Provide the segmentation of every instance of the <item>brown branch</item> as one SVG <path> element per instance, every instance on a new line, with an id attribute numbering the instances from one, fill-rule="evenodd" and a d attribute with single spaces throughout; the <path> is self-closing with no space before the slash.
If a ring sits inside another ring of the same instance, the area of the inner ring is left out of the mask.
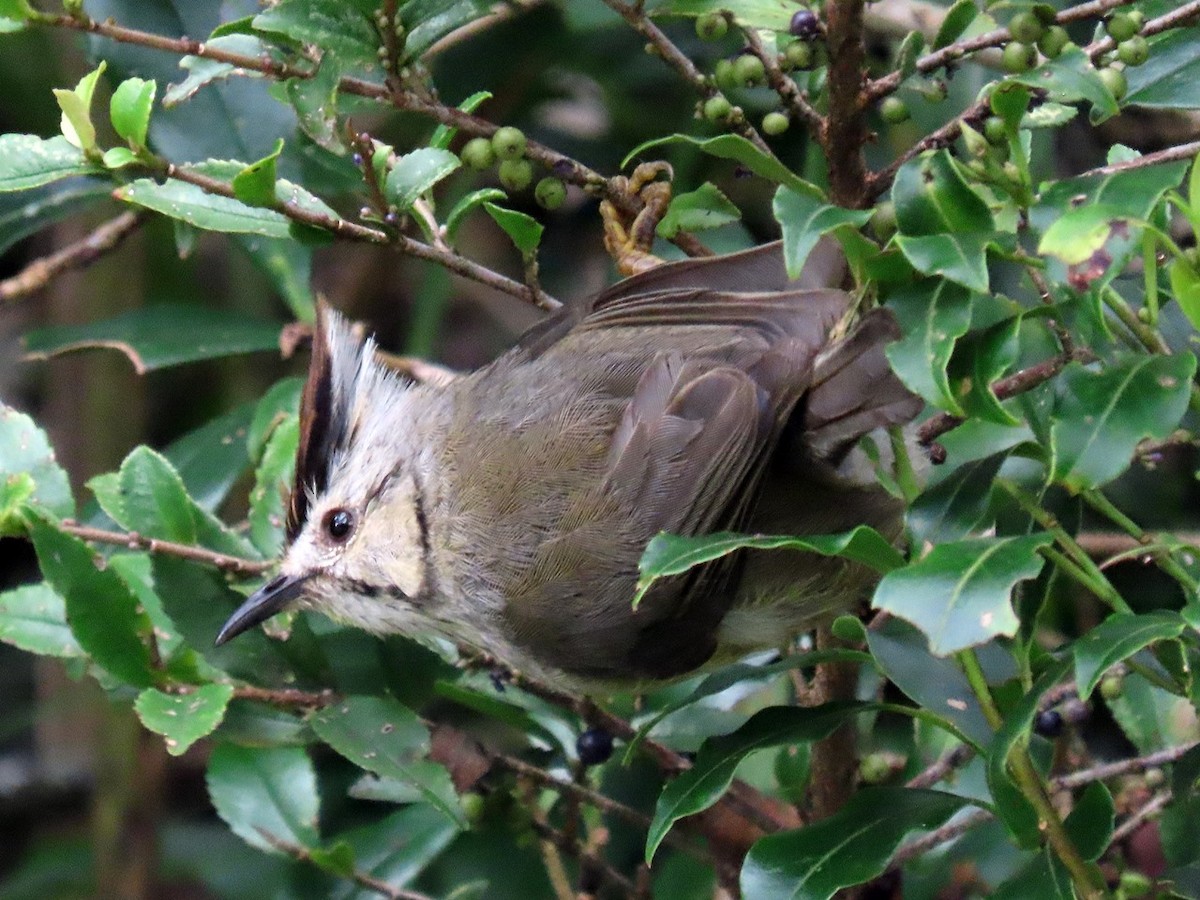
<path id="1" fill-rule="evenodd" d="M 0 303 L 20 299 L 45 288 L 57 276 L 71 269 L 80 268 L 90 265 L 115 248 L 140 224 L 144 217 L 141 212 L 126 211 L 98 226 L 85 236 L 44 257 L 36 259 L 28 264 L 17 274 L 0 281 Z"/>
<path id="2" fill-rule="evenodd" d="M 820 136 L 825 125 L 824 117 L 815 109 L 793 80 L 782 70 L 775 55 L 767 52 L 756 30 L 752 28 L 745 28 L 743 34 L 750 52 L 763 62 L 768 84 L 777 94 L 794 116 L 808 125 L 815 135 Z"/>
<path id="3" fill-rule="evenodd" d="M 1108 176 L 1119 172 L 1177 161 L 1192 159 L 1200 150 L 1200 141 L 1195 141 L 1146 154 L 1137 158 L 1100 167 L 1082 173 L 1077 177 L 1098 176 Z"/>
<path id="4" fill-rule="evenodd" d="M 1059 374 L 1068 363 L 1075 360 L 1088 361 L 1094 357 L 1088 350 L 1077 350 L 1071 354 L 1060 355 L 1028 367 L 993 383 L 992 390 L 998 399 L 1004 400 L 1025 392 L 1045 382 Z M 919 427 L 917 434 L 919 443 L 927 448 L 939 437 L 963 423 L 964 418 L 942 411 L 927 420 Z"/>
<path id="5" fill-rule="evenodd" d="M 1139 32 L 1143 37 L 1149 37 L 1169 29 L 1182 26 L 1190 20 L 1200 16 L 1200 0 L 1192 0 L 1163 15 L 1147 21 Z M 1083 49 L 1095 63 L 1102 55 L 1116 48 L 1116 43 L 1110 36 L 1106 35 Z"/>
<path id="6" fill-rule="evenodd" d="M 927 150 L 944 148 L 950 145 L 961 133 L 962 124 L 976 126 L 983 122 L 990 114 L 990 100 L 984 99 L 971 105 L 957 117 L 934 131 L 919 141 L 881 170 L 869 176 L 866 193 L 869 198 L 877 197 L 890 187 L 899 169 L 906 163 Z"/>
<path id="7" fill-rule="evenodd" d="M 559 308 L 562 304 L 542 292 L 536 291 L 451 251 L 444 250 L 399 234 L 390 235 L 381 230 L 361 225 L 286 201 L 277 201 L 271 208 L 294 221 L 356 240 L 378 244 L 391 244 L 404 254 L 439 264 L 453 272 L 500 291 L 530 302 L 542 309 L 549 311 Z M 198 186 L 207 193 L 237 199 L 231 184 L 173 164 L 166 164 L 165 175 Z"/>
<path id="8" fill-rule="evenodd" d="M 619 15 L 635 30 L 651 44 L 666 63 L 670 66 L 689 84 L 706 99 L 716 95 L 719 91 L 704 74 L 700 72 L 690 58 L 685 55 L 645 13 L 641 2 L 625 3 L 618 0 L 601 0 L 611 9 Z M 728 121 L 733 130 L 751 142 L 756 148 L 773 158 L 774 154 L 763 138 L 738 107 L 734 107 Z"/>
<path id="9" fill-rule="evenodd" d="M 1102 764 L 1068 773 L 1051 779 L 1049 784 L 1053 790 L 1071 790 L 1091 783 L 1176 762 L 1185 754 L 1198 745 L 1198 741 L 1172 747 L 1143 756 Z"/>
<path id="10" fill-rule="evenodd" d="M 930 788 L 956 770 L 966 765 L 975 755 L 975 750 L 968 745 L 963 744 L 954 748 L 907 782 L 905 786 L 909 788 Z"/>
<path id="11" fill-rule="evenodd" d="M 1113 830 L 1110 840 L 1110 846 L 1126 840 L 1146 822 L 1153 818 L 1171 802 L 1173 798 L 1172 790 L 1167 789 L 1155 795 L 1148 801 L 1132 813 L 1118 826 Z"/>
<path id="12" fill-rule="evenodd" d="M 259 575 L 275 565 L 274 561 L 261 561 L 242 558 L 196 546 L 144 536 L 136 532 L 117 532 L 81 525 L 71 520 L 63 520 L 58 526 L 60 530 L 88 542 L 112 544 L 138 550 L 177 557 L 210 565 L 222 570 L 244 575 Z"/>
<path id="13" fill-rule="evenodd" d="M 430 896 L 420 892 L 395 887 L 368 873 L 355 868 L 342 877 L 347 878 L 362 887 L 393 900 L 434 900 Z M 254 829 L 272 846 L 299 861 L 315 864 L 309 849 L 289 842 L 264 829 L 257 827 Z"/>
<path id="14" fill-rule="evenodd" d="M 544 839 L 563 852 L 577 859 L 617 887 L 627 896 L 634 894 L 636 889 L 633 882 L 617 870 L 606 860 L 581 846 L 577 840 L 572 840 L 560 830 L 555 828 L 542 819 L 531 818 L 533 828 L 540 838 Z"/>
<path id="15" fill-rule="evenodd" d="M 829 0 L 825 7 L 826 40 L 829 58 L 827 82 L 829 112 L 821 138 L 828 166 L 831 198 L 834 203 L 845 208 L 858 209 L 868 207 L 872 198 L 868 190 L 868 172 L 863 150 L 869 138 L 865 115 L 866 99 L 864 92 L 865 50 L 863 38 L 863 11 L 866 0 Z"/>
<path id="16" fill-rule="evenodd" d="M 274 689 L 245 684 L 241 684 L 234 687 L 234 697 L 283 708 L 318 709 L 333 705 L 341 700 L 340 695 L 329 689 L 313 692 L 296 689 Z M 178 693 L 187 693 L 188 691 L 180 689 Z"/>

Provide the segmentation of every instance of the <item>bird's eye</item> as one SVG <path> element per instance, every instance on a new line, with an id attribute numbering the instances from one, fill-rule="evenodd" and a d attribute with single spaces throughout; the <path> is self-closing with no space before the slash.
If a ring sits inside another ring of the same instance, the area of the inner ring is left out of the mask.
<path id="1" fill-rule="evenodd" d="M 334 540 L 340 542 L 345 540 L 353 530 L 354 524 L 354 518 L 351 512 L 343 508 L 339 508 L 330 511 L 325 515 L 323 523 L 325 532 Z"/>

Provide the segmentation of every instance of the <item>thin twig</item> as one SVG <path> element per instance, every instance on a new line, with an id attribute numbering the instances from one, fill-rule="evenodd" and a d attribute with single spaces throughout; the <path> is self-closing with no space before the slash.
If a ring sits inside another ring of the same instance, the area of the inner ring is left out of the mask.
<path id="1" fill-rule="evenodd" d="M 924 770 L 906 783 L 907 788 L 928 788 L 939 782 L 953 772 L 967 764 L 975 755 L 975 750 L 968 745 L 962 744 L 945 754 Z"/>
<path id="2" fill-rule="evenodd" d="M 768 85 L 772 88 L 796 118 L 806 123 L 819 139 L 825 126 L 825 119 L 810 103 L 791 77 L 782 70 L 775 55 L 767 52 L 756 30 L 752 28 L 744 28 L 743 33 L 749 51 L 763 62 Z"/>
<path id="3" fill-rule="evenodd" d="M 1181 26 L 1200 15 L 1200 0 L 1192 0 L 1163 15 L 1145 22 L 1139 33 L 1146 38 L 1170 29 Z M 1095 63 L 1106 53 L 1116 48 L 1116 41 L 1110 36 L 1106 35 L 1083 49 Z"/>
<path id="4" fill-rule="evenodd" d="M 274 566 L 276 562 L 246 559 L 196 546 L 144 536 L 136 532 L 117 532 L 81 525 L 71 520 L 63 520 L 59 525 L 60 530 L 89 542 L 110 544 L 177 557 L 214 566 L 219 569 L 245 575 L 259 575 Z"/>
<path id="5" fill-rule="evenodd" d="M 392 900 L 433 900 L 430 896 L 423 893 L 396 887 L 366 872 L 353 868 L 345 877 L 362 887 L 375 892 Z M 272 846 L 299 861 L 315 864 L 309 849 L 285 840 L 260 827 L 254 829 Z"/>
<path id="6" fill-rule="evenodd" d="M 15 275 L 0 281 L 0 303 L 20 299 L 45 288 L 54 278 L 68 270 L 90 265 L 115 248 L 144 220 L 144 214 L 140 212 L 126 211 L 98 226 L 82 238 L 69 244 L 46 256 L 32 261 Z"/>
<path id="7" fill-rule="evenodd" d="M 1137 158 L 1095 168 L 1076 177 L 1099 176 L 1106 176 L 1129 170 L 1184 160 L 1190 160 L 1200 152 L 1200 141 L 1194 141 L 1179 145 L 1143 155 Z"/>
<path id="8" fill-rule="evenodd" d="M 977 809 L 954 821 L 932 831 L 903 845 L 897 850 L 888 863 L 888 870 L 898 868 L 910 860 L 920 856 L 936 847 L 955 839 L 973 828 L 994 818 L 993 814 L 987 810 Z"/>
<path id="9" fill-rule="evenodd" d="M 1153 818 L 1173 800 L 1173 793 L 1169 788 L 1155 795 L 1138 809 L 1132 813 L 1118 826 L 1114 829 L 1110 841 L 1110 845 L 1119 843 L 1129 837 L 1147 821 Z"/>
<path id="10" fill-rule="evenodd" d="M 1052 778 L 1050 783 L 1053 790 L 1071 790 L 1097 781 L 1101 781 L 1127 774 L 1174 763 L 1196 746 L 1197 742 L 1172 747 L 1143 756 L 1102 764 L 1072 772 Z"/>

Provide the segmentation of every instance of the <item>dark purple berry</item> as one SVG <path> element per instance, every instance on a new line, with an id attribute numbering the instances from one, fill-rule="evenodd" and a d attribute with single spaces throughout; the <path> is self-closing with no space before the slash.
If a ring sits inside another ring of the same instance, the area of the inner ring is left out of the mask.
<path id="1" fill-rule="evenodd" d="M 794 36 L 807 40 L 818 36 L 820 32 L 819 22 L 815 14 L 810 9 L 801 9 L 794 13 L 790 21 L 789 32 Z"/>
<path id="2" fill-rule="evenodd" d="M 1034 729 L 1037 734 L 1047 738 L 1056 738 L 1063 732 L 1064 723 L 1061 715 L 1057 710 L 1049 709 L 1038 713 L 1034 722 Z"/>
<path id="3" fill-rule="evenodd" d="M 363 164 L 363 158 L 362 154 L 355 152 L 352 158 L 353 162 L 356 167 L 361 167 Z"/>
<path id="4" fill-rule="evenodd" d="M 613 751 L 613 736 L 603 729 L 594 727 L 586 730 L 577 737 L 576 751 L 580 762 L 586 766 L 598 765 L 609 759 Z"/>

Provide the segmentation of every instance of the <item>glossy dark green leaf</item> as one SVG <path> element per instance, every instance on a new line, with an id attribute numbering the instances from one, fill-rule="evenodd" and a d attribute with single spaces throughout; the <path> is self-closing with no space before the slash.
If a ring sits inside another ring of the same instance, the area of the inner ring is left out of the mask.
<path id="1" fill-rule="evenodd" d="M 448 150 L 431 147 L 423 147 L 398 157 L 388 173 L 384 186 L 385 194 L 389 202 L 402 212 L 410 209 L 415 202 L 438 183 L 461 166 L 461 162 L 457 156 Z"/>
<path id="2" fill-rule="evenodd" d="M 707 740 L 702 746 L 693 766 L 668 783 L 658 801 L 647 836 L 645 859 L 649 864 L 672 825 L 681 818 L 697 813 L 713 805 L 728 788 L 739 763 L 750 753 L 787 744 L 820 740 L 863 709 L 864 705 L 856 702 L 838 701 L 815 707 L 770 707 L 757 713 L 733 733 Z"/>
<path id="3" fill-rule="evenodd" d="M 810 192 L 797 192 L 786 186 L 780 186 L 774 196 L 773 213 L 782 226 L 784 258 L 790 277 L 798 277 L 808 255 L 822 236 L 845 225 L 861 227 L 872 217 L 870 210 L 851 210 L 828 204 Z"/>
<path id="4" fill-rule="evenodd" d="M 380 69 L 377 51 L 381 44 L 381 39 L 371 19 L 377 5 L 363 0 L 282 0 L 253 18 L 253 27 L 259 31 L 282 36 L 298 44 L 317 48 L 340 68 L 379 74 Z"/>
<path id="5" fill-rule="evenodd" d="M 290 222 L 286 216 L 271 209 L 249 206 L 239 200 L 207 193 L 196 185 L 172 179 L 160 184 L 148 179 L 140 179 L 118 189 L 113 195 L 122 200 L 186 222 L 198 228 L 222 232 L 258 234 L 274 238 L 287 238 L 290 234 Z"/>
<path id="6" fill-rule="evenodd" d="M 922 707 L 947 719 L 979 747 L 985 746 L 992 740 L 993 732 L 960 666 L 952 659 L 934 656 L 930 653 L 927 640 L 921 632 L 901 619 L 890 619 L 879 626 L 868 630 L 868 647 L 880 670 L 903 693 Z"/>
<path id="7" fill-rule="evenodd" d="M 148 687 L 155 681 L 146 637 L 150 631 L 150 622 L 144 613 L 139 611 L 136 598 L 114 570 L 97 568 L 90 548 L 76 537 L 61 532 L 47 519 L 35 515 L 31 520 L 30 532 L 45 579 L 65 601 L 67 619 L 78 643 L 96 663 L 116 677 L 136 687 Z"/>
<path id="8" fill-rule="evenodd" d="M 727 133 L 710 138 L 699 138 L 683 134 L 675 134 L 646 141 L 630 151 L 622 162 L 622 169 L 638 158 L 656 158 L 647 155 L 647 151 L 675 143 L 690 144 L 713 156 L 738 162 L 755 174 L 770 181 L 787 186 L 800 193 L 812 193 L 817 196 L 822 196 L 818 189 L 802 179 L 776 159 L 760 150 L 742 136 Z"/>
<path id="9" fill-rule="evenodd" d="M 1057 257 L 1068 265 L 1078 265 L 1090 259 L 1108 243 L 1116 229 L 1128 230 L 1131 224 L 1119 209 L 1102 204 L 1088 204 L 1068 210 L 1051 224 L 1044 233 L 1038 245 L 1038 253 Z"/>
<path id="10" fill-rule="evenodd" d="M 195 429 L 169 445 L 163 454 L 178 472 L 189 494 L 200 507 L 211 513 L 218 507 L 247 464 L 245 448 L 246 433 L 256 406 L 252 401 L 241 405 Z"/>
<path id="11" fill-rule="evenodd" d="M 45 140 L 34 135 L 18 134 L 0 134 L 0 192 L 19 191 L 41 186 L 67 177 L 92 173 L 101 171 L 101 167 L 88 161 L 81 150 L 70 143 L 61 135 Z"/>
<path id="12" fill-rule="evenodd" d="M 214 731 L 220 724 L 233 693 L 233 686 L 226 684 L 206 684 L 187 694 L 168 694 L 153 688 L 145 689 L 137 698 L 134 705 L 140 720 L 147 729 L 163 736 L 168 753 L 175 756 L 182 755 L 198 740 Z"/>
<path id="13" fill-rule="evenodd" d="M 441 149 L 448 149 L 458 132 L 457 128 L 442 123 L 437 126 L 430 138 L 428 146 Z M 471 113 L 494 95 L 489 91 L 475 91 L 456 107 L 461 111 L 467 113 Z"/>
<path id="14" fill-rule="evenodd" d="M 267 558 L 278 554 L 283 542 L 287 499 L 293 479 L 296 449 L 299 437 L 299 418 L 289 417 L 272 431 L 255 474 L 255 484 L 250 493 L 250 508 L 248 516 L 250 527 L 250 537 L 257 549 Z"/>
<path id="15" fill-rule="evenodd" d="M 1008 763 L 1013 749 L 1027 741 L 1033 720 L 1038 711 L 1042 696 L 1063 679 L 1070 670 L 1070 658 L 1064 658 L 1050 663 L 1031 687 L 1007 713 L 1003 724 L 996 734 L 986 754 L 988 785 L 992 793 L 995 812 L 1021 846 L 1030 849 L 1040 845 L 1043 837 L 1037 814 L 1012 778 Z"/>
<path id="16" fill-rule="evenodd" d="M 914 624 L 929 637 L 932 653 L 942 656 L 986 643 L 994 637 L 1015 635 L 1020 623 L 1011 604 L 1012 590 L 1018 582 L 1036 577 L 1044 565 L 1044 559 L 1035 551 L 1051 543 L 1051 537 L 1045 533 L 1021 537 L 972 539 L 938 545 L 920 560 L 885 575 L 875 591 L 873 606 L 898 616 Z"/>
<path id="17" fill-rule="evenodd" d="M 284 90 L 296 114 L 300 129 L 316 144 L 338 155 L 347 153 L 343 136 L 338 126 L 338 109 L 337 94 L 339 83 L 339 74 L 336 64 L 331 61 L 323 60 L 312 77 L 290 79 L 284 83 Z"/>
<path id="18" fill-rule="evenodd" d="M 45 434 L 29 416 L 0 402 L 0 485 L 0 529 L 0 536 L 19 533 L 24 528 L 16 517 L 20 504 L 30 504 L 43 508 L 60 519 L 74 515 L 75 506 L 66 473 L 58 464 Z"/>
<path id="19" fill-rule="evenodd" d="M 535 251 L 540 243 L 544 228 L 536 219 L 524 213 L 498 206 L 490 201 L 483 201 L 482 206 L 492 218 L 504 231 L 523 255 L 527 256 Z"/>
<path id="20" fill-rule="evenodd" d="M 68 658 L 84 656 L 85 652 L 75 639 L 66 620 L 66 611 L 64 599 L 45 583 L 38 583 L 19 587 L 0 593 L 0 640 L 34 654 Z"/>
<path id="21" fill-rule="evenodd" d="M 406 887 L 434 860 L 446 849 L 460 832 L 458 827 L 437 810 L 425 804 L 415 804 L 395 812 L 374 823 L 356 828 L 338 836 L 353 852 L 357 869 L 394 887 Z M 332 896 L 337 900 L 369 900 L 373 893 L 355 885 L 345 884 L 336 887 Z"/>
<path id="22" fill-rule="evenodd" d="M 1115 613 L 1080 637 L 1074 644 L 1075 678 L 1080 697 L 1087 700 L 1107 669 L 1153 643 L 1178 637 L 1187 626 L 1178 613 L 1162 610 L 1139 615 Z"/>
<path id="23" fill-rule="evenodd" d="M 1012 80 L 1045 91 L 1047 99 L 1057 102 L 1070 103 L 1084 100 L 1090 103 L 1100 118 L 1107 118 L 1118 113 L 1118 106 L 1113 96 L 1105 86 L 1089 56 L 1077 47 L 1068 47 L 1055 60 L 1044 60 L 1027 73 L 1011 76 Z"/>
<path id="24" fill-rule="evenodd" d="M 245 444 L 250 460 L 257 464 L 261 461 L 267 442 L 276 428 L 286 422 L 289 417 L 298 415 L 300 396 L 305 379 L 298 377 L 288 377 L 277 382 L 268 389 L 254 407 L 253 416 L 245 437 Z"/>
<path id="25" fill-rule="evenodd" d="M 696 190 L 676 195 L 672 198 L 666 214 L 657 225 L 656 232 L 661 238 L 670 239 L 681 231 L 694 232 L 719 227 L 739 220 L 741 216 L 740 210 L 713 183 L 705 182 Z"/>
<path id="26" fill-rule="evenodd" d="M 253 352 L 278 351 L 279 324 L 249 318 L 241 313 L 191 305 L 158 304 L 129 311 L 111 319 L 76 325 L 54 326 L 34 330 L 25 336 L 25 345 L 30 357 L 41 359 L 76 350 L 99 348 L 117 349 L 128 357 L 139 374 L 183 363 Z"/>
<path id="27" fill-rule="evenodd" d="M 272 843 L 272 839 L 301 847 L 313 847 L 318 841 L 317 823 L 319 808 L 319 798 L 315 773 L 311 760 L 303 749 L 289 747 L 253 748 L 221 743 L 211 751 L 206 778 L 209 795 L 218 814 L 240 838 L 260 850 L 277 853 L 283 852 Z"/>
<path id="28" fill-rule="evenodd" d="M 713 12 L 729 12 L 737 25 L 781 32 L 787 31 L 793 10 L 790 5 L 769 0 L 705 0 L 649 0 L 645 4 L 646 9 L 667 14 L 691 17 Z"/>
<path id="29" fill-rule="evenodd" d="M 980 14 L 979 9 L 972 0 L 957 0 L 946 13 L 939 26 L 932 46 L 935 50 L 940 49 L 957 40 L 975 20 Z"/>
<path id="30" fill-rule="evenodd" d="M 357 696 L 348 698 L 315 714 L 310 720 L 310 725 L 318 735 L 339 753 L 364 769 L 409 783 L 417 787 L 426 801 L 459 826 L 465 827 L 466 821 L 449 775 L 444 767 L 427 759 L 429 748 L 429 733 L 417 715 L 408 708 L 389 698 Z"/>
<path id="31" fill-rule="evenodd" d="M 1040 900 L 1073 900 L 1077 897 L 1069 874 L 1048 846 L 1038 853 L 1033 860 L 1012 877 L 1000 884 L 991 896 L 995 900 L 1027 900 L 1032 897 L 1036 897 Z"/>
<path id="32" fill-rule="evenodd" d="M 507 199 L 507 194 L 498 188 L 484 188 L 470 192 L 458 200 L 446 218 L 446 225 L 447 237 L 452 241 L 456 238 L 458 229 L 466 215 L 473 209 L 486 202 L 503 201 Z"/>
<path id="33" fill-rule="evenodd" d="M 1163 439 L 1175 429 L 1187 407 L 1196 360 L 1189 352 L 1170 356 L 1130 356 L 1097 372 L 1073 362 L 1061 374 L 1062 394 L 1055 411 L 1052 433 L 1056 453 L 1054 478 L 1075 490 L 1101 486 L 1116 477 L 1127 468 L 1138 442 L 1147 437 Z"/>
<path id="34" fill-rule="evenodd" d="M 482 690 L 469 684 L 440 680 L 434 685 L 437 696 L 514 727 L 523 734 L 549 748 L 558 749 L 564 745 L 559 736 L 544 726 L 538 717 L 522 706 L 497 693 L 494 686 Z"/>
<path id="35" fill-rule="evenodd" d="M 941 275 L 946 279 L 974 291 L 985 292 L 989 290 L 986 249 L 995 236 L 981 232 L 961 232 L 913 236 L 900 234 L 894 240 L 909 262 L 917 271 L 927 275 Z"/>
<path id="36" fill-rule="evenodd" d="M 971 326 L 971 295 L 964 287 L 943 279 L 924 279 L 897 291 L 889 297 L 888 306 L 894 313 L 903 331 L 903 337 L 887 346 L 885 351 L 894 370 L 908 388 L 934 405 L 958 415 L 963 412 L 947 375 L 947 368 L 957 341 Z"/>
<path id="37" fill-rule="evenodd" d="M 889 858 L 910 832 L 937 828 L 970 802 L 962 797 L 938 791 L 890 787 L 876 787 L 860 790 L 838 812 L 819 822 L 797 830 L 766 836 L 753 845 L 741 872 L 740 885 L 745 900 L 827 900 L 841 888 L 865 882 L 884 872 Z"/>
<path id="38" fill-rule="evenodd" d="M 76 176 L 60 179 L 39 187 L 10 192 L 0 192 L 0 255 L 19 241 L 54 223 L 101 205 L 110 206 L 111 182 L 106 178 Z"/>
<path id="39" fill-rule="evenodd" d="M 1125 103 L 1147 107 L 1190 109 L 1200 108 L 1200 98 L 1194 88 L 1200 78 L 1200 45 L 1194 29 L 1187 27 L 1171 29 L 1149 38 L 1150 48 L 1149 60 L 1140 67 L 1125 69 L 1128 87 Z"/>
<path id="40" fill-rule="evenodd" d="M 969 374 L 965 380 L 969 388 L 961 397 L 961 403 L 968 415 L 1003 425 L 1017 426 L 1022 422 L 1003 406 L 993 392 L 991 384 L 1002 376 L 1016 363 L 1019 353 L 1020 316 L 1013 316 L 971 336 L 965 347 Z"/>
<path id="41" fill-rule="evenodd" d="M 797 537 L 736 534 L 727 532 L 701 536 L 686 537 L 664 534 L 657 535 L 647 547 L 640 561 L 637 594 L 634 600 L 635 607 L 655 580 L 685 572 L 693 567 L 742 549 L 767 551 L 777 549 L 800 550 L 828 556 L 838 556 L 861 563 L 881 572 L 886 572 L 903 565 L 903 558 L 883 536 L 868 526 L 860 526 L 844 534 Z"/>
<path id="42" fill-rule="evenodd" d="M 411 58 L 418 57 L 439 40 L 455 30 L 492 12 L 494 7 L 490 0 L 405 0 L 400 6 L 401 15 L 409 29 L 404 51 Z"/>
<path id="43" fill-rule="evenodd" d="M 962 464 L 918 496 L 907 512 L 908 525 L 916 542 L 934 544 L 959 540 L 990 528 L 993 517 L 990 512 L 993 482 L 1009 453 L 1005 451 Z"/>
<path id="44" fill-rule="evenodd" d="M 1064 824 L 1076 847 L 1086 861 L 1096 861 L 1107 848 L 1112 838 L 1115 812 L 1113 797 L 1103 782 L 1094 782 L 1086 787 L 1076 799 L 1073 807 Z"/>
<path id="45" fill-rule="evenodd" d="M 293 239 L 274 239 L 255 234 L 235 234 L 230 237 L 250 258 L 259 270 L 266 275 L 295 318 L 301 322 L 311 324 L 315 322 L 316 297 L 311 284 L 313 247 Z"/>

